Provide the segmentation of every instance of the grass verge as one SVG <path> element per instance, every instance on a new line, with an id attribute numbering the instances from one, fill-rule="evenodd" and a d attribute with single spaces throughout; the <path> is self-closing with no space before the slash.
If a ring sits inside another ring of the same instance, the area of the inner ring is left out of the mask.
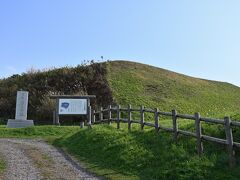
<path id="1" fill-rule="evenodd" d="M 64 127 L 42 126 L 32 128 L 18 129 L 6 129 L 3 127 L 0 128 L 0 132 L 4 129 L 4 133 L 0 133 L 1 137 L 31 137 L 33 138 L 38 137 L 45 138 L 54 145 L 62 148 L 77 158 L 91 171 L 108 179 L 195 179 L 237 179 L 240 177 L 239 156 L 237 156 L 237 166 L 232 169 L 228 169 L 228 158 L 225 147 L 210 143 L 204 142 L 204 155 L 200 158 L 197 156 L 195 148 L 195 139 L 180 137 L 177 144 L 173 141 L 170 133 L 161 132 L 157 133 L 150 129 L 142 131 L 135 129 L 129 133 L 124 124 L 118 131 L 115 127 L 106 125 L 96 125 L 91 129 L 79 129 L 79 127 Z"/>
<path id="2" fill-rule="evenodd" d="M 3 174 L 6 167 L 5 161 L 3 159 L 1 155 L 0 156 L 0 179 L 4 178 L 3 177 Z"/>

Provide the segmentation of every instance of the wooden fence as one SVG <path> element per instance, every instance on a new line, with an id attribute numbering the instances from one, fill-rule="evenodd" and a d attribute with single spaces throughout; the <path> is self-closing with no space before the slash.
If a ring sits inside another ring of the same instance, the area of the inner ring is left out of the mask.
<path id="1" fill-rule="evenodd" d="M 145 126 L 149 126 L 155 128 L 156 132 L 159 132 L 160 129 L 164 130 L 168 132 L 172 132 L 174 138 L 176 142 L 179 134 L 196 138 L 197 148 L 198 155 L 201 156 L 203 152 L 203 140 L 214 142 L 220 144 L 226 145 L 229 155 L 229 163 L 230 167 L 234 167 L 236 163 L 235 154 L 235 148 L 240 148 L 240 142 L 234 142 L 233 138 L 232 129 L 234 127 L 240 127 L 240 122 L 235 121 L 231 121 L 230 117 L 226 117 L 223 119 L 216 119 L 201 117 L 199 112 L 192 115 L 178 114 L 176 110 L 172 110 L 172 112 L 161 112 L 158 108 L 152 109 L 147 109 L 142 106 L 138 109 L 139 108 L 133 108 L 129 104 L 127 108 L 123 108 L 119 105 L 115 107 L 110 106 L 109 104 L 108 108 L 104 109 L 103 110 L 102 106 L 98 112 L 93 111 L 91 121 L 87 123 L 89 123 L 90 127 L 92 123 L 93 124 L 102 123 L 107 122 L 105 123 L 111 124 L 111 122 L 116 122 L 118 130 L 120 127 L 120 122 L 128 123 L 128 129 L 131 130 L 132 128 L 132 124 L 136 123 L 140 125 L 141 130 L 143 130 Z M 223 125 L 225 128 L 226 139 L 222 139 L 202 134 L 202 129 L 201 122 L 203 122 Z M 195 132 L 191 132 L 179 129 L 178 126 L 178 119 L 184 119 L 191 120 L 195 121 Z M 172 128 L 162 126 L 159 122 L 160 116 L 169 116 L 172 120 Z M 154 116 L 154 123 L 145 121 L 145 113 L 152 113 Z M 132 112 L 139 112 L 140 118 L 139 120 L 132 119 Z M 121 113 L 125 113 L 126 118 L 121 118 Z M 116 113 L 115 118 L 113 118 L 112 113 Z"/>

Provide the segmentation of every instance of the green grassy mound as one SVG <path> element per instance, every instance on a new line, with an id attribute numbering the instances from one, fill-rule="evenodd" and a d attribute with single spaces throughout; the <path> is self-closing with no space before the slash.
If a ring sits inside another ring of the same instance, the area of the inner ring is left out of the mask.
<path id="1" fill-rule="evenodd" d="M 0 118 L 4 118 L 3 120 L 10 118 L 14 118 L 14 114 L 16 97 L 16 91 L 20 89 L 29 91 L 29 105 L 28 114 L 30 119 L 35 119 L 38 124 L 43 123 L 51 123 L 52 116 L 52 112 L 54 108 L 54 103 L 48 98 L 52 93 L 57 94 L 70 94 L 74 95 L 87 94 L 95 94 L 97 97 L 96 101 L 92 101 L 92 105 L 95 109 L 98 106 L 106 106 L 110 104 L 120 104 L 124 105 L 131 104 L 135 106 L 143 105 L 150 108 L 157 107 L 165 111 L 170 111 L 176 109 L 182 113 L 192 113 L 199 112 L 205 116 L 214 117 L 233 116 L 240 113 L 240 88 L 231 84 L 227 83 L 205 80 L 191 77 L 166 70 L 143 64 L 125 61 L 109 61 L 111 62 L 85 64 L 74 67 L 65 67 L 58 69 L 53 69 L 46 71 L 27 72 L 21 75 L 14 75 L 5 79 L 0 79 Z"/>
<path id="2" fill-rule="evenodd" d="M 235 114 L 240 113 L 240 88 L 236 86 L 226 83 L 195 78 L 151 66 L 138 63 L 123 61 L 114 61 L 108 63 L 108 70 L 107 77 L 115 102 L 125 105 L 127 104 L 131 104 L 135 106 L 142 105 L 152 108 L 157 107 L 165 111 L 171 111 L 172 109 L 176 109 L 180 112 L 185 113 L 191 113 L 200 112 L 202 115 L 212 117 L 222 117 L 226 115 L 230 116 Z"/>
<path id="3" fill-rule="evenodd" d="M 67 94 L 75 94 L 81 92 L 88 94 L 98 93 L 98 98 L 94 105 L 106 106 L 110 103 L 124 105 L 131 104 L 135 106 L 143 105 L 149 108 L 153 108 L 157 107 L 163 111 L 170 111 L 175 108 L 179 113 L 192 114 L 196 112 L 200 112 L 202 116 L 221 118 L 226 115 L 235 120 L 240 120 L 240 88 L 227 83 L 205 80 L 191 77 L 147 65 L 137 63 L 122 61 L 109 62 L 80 67 L 72 68 L 67 67 L 46 72 L 41 72 L 19 76 L 14 76 L 0 81 L 0 94 L 2 95 L 0 105 L 0 117 L 4 117 L 4 115 L 14 115 L 15 97 L 16 90 L 24 87 L 31 92 L 29 115 L 34 118 L 34 113 L 38 112 L 38 114 L 52 116 L 49 104 L 44 103 L 50 92 L 59 92 Z M 171 134 L 162 132 L 157 134 L 151 129 L 147 129 L 142 132 L 138 128 L 134 128 L 132 132 L 128 132 L 125 125 L 120 131 L 111 126 L 96 125 L 92 130 L 67 126 L 63 127 L 45 126 L 37 126 L 32 128 L 18 129 L 7 129 L 3 126 L 0 126 L 0 137 L 31 138 L 43 138 L 57 146 L 61 147 L 74 155 L 78 158 L 91 170 L 110 179 L 220 179 L 238 179 L 240 176 L 239 157 L 238 157 L 237 167 L 233 169 L 228 169 L 228 157 L 224 147 L 215 144 L 204 142 L 204 156 L 200 159 L 196 154 L 195 145 L 196 147 L 195 139 L 180 137 L 178 144 L 173 142 Z M 221 138 L 225 138 L 223 126 L 203 124 L 204 134 Z M 179 127 L 184 130 L 194 131 L 194 126 L 193 122 L 181 120 Z M 233 128 L 235 142 L 240 142 L 240 133 L 239 128 Z M 169 127 L 171 126 L 169 119 L 161 119 L 161 123 Z M 153 120 L 153 116 L 146 114 L 146 120 Z M 10 96 L 11 103 L 6 103 Z M 69 89 L 65 89 L 67 83 Z M 139 116 L 134 113 L 134 117 Z M 40 106 L 35 107 L 36 103 Z M 55 78 L 60 75 L 61 78 Z M 72 83 L 68 83 L 70 79 Z"/>
<path id="4" fill-rule="evenodd" d="M 151 129 L 140 131 L 138 125 L 130 132 L 127 131 L 126 125 L 122 125 L 120 130 L 115 129 L 116 123 L 111 126 L 105 125 L 96 125 L 91 129 L 79 129 L 79 127 L 64 127 L 42 126 L 32 128 L 18 129 L 6 129 L 3 127 L 0 128 L 0 132 L 5 132 L 0 134 L 0 137 L 40 137 L 45 138 L 56 146 L 61 147 L 83 162 L 88 169 L 102 176 L 112 179 L 207 179 L 237 179 L 240 175 L 240 166 L 236 166 L 233 170 L 228 168 L 228 156 L 224 147 L 215 144 L 204 142 L 204 156 L 200 158 L 197 156 L 195 148 L 195 139 L 180 137 L 178 144 L 173 141 L 170 133 L 161 132 L 157 133 Z M 237 160 L 240 160 L 238 155 Z"/>

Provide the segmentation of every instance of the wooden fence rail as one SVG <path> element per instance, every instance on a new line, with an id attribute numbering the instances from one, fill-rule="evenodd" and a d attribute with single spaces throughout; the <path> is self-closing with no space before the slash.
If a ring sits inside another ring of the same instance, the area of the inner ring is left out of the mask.
<path id="1" fill-rule="evenodd" d="M 240 148 L 240 142 L 234 142 L 233 138 L 232 129 L 234 127 L 240 127 L 240 122 L 235 121 L 231 121 L 230 117 L 226 117 L 222 120 L 220 119 L 216 119 L 201 117 L 199 112 L 194 114 L 195 115 L 178 114 L 176 110 L 172 110 L 172 112 L 161 112 L 158 108 L 152 109 L 147 109 L 141 105 L 139 109 L 133 108 L 129 104 L 127 108 L 123 108 L 119 105 L 115 107 L 110 106 L 109 104 L 108 108 L 104 109 L 103 110 L 102 106 L 98 112 L 93 111 L 92 116 L 93 114 L 92 121 L 88 124 L 106 123 L 110 124 L 113 122 L 117 122 L 117 128 L 120 129 L 120 122 L 128 123 L 128 129 L 131 130 L 134 123 L 140 124 L 140 129 L 144 131 L 144 127 L 147 126 L 155 128 L 156 132 L 159 132 L 160 129 L 168 132 L 172 132 L 174 140 L 177 141 L 179 134 L 196 138 L 197 148 L 198 155 L 201 156 L 203 152 L 203 140 L 217 143 L 222 144 L 226 146 L 229 154 L 229 166 L 234 167 L 236 162 L 235 157 L 235 152 L 234 148 Z M 226 139 L 222 139 L 202 134 L 202 129 L 201 122 L 203 122 L 215 124 L 219 124 L 223 125 L 225 129 Z M 178 119 L 182 119 L 193 120 L 195 123 L 195 132 L 191 132 L 179 129 L 178 124 Z M 162 126 L 159 122 L 160 116 L 167 116 L 172 118 L 172 128 Z M 153 122 L 145 122 L 145 113 L 152 113 L 154 117 Z M 140 118 L 139 120 L 132 120 L 132 112 L 139 112 Z M 122 118 L 121 116 L 124 112 L 126 118 Z M 117 118 L 113 118 L 113 113 L 115 113 L 116 117 Z"/>

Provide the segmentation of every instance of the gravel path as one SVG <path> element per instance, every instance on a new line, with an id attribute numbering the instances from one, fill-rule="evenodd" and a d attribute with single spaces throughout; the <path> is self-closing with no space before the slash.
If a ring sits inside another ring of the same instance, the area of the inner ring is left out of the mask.
<path id="1" fill-rule="evenodd" d="M 48 179 L 57 180 L 55 179 L 78 180 L 82 179 L 87 180 L 94 180 L 101 179 L 89 173 L 78 164 L 80 163 L 73 161 L 71 157 L 58 150 L 52 146 L 40 140 L 18 139 L 0 139 L 0 152 L 3 156 L 7 164 L 7 168 L 4 175 L 4 179 L 9 180 L 29 180 Z"/>

